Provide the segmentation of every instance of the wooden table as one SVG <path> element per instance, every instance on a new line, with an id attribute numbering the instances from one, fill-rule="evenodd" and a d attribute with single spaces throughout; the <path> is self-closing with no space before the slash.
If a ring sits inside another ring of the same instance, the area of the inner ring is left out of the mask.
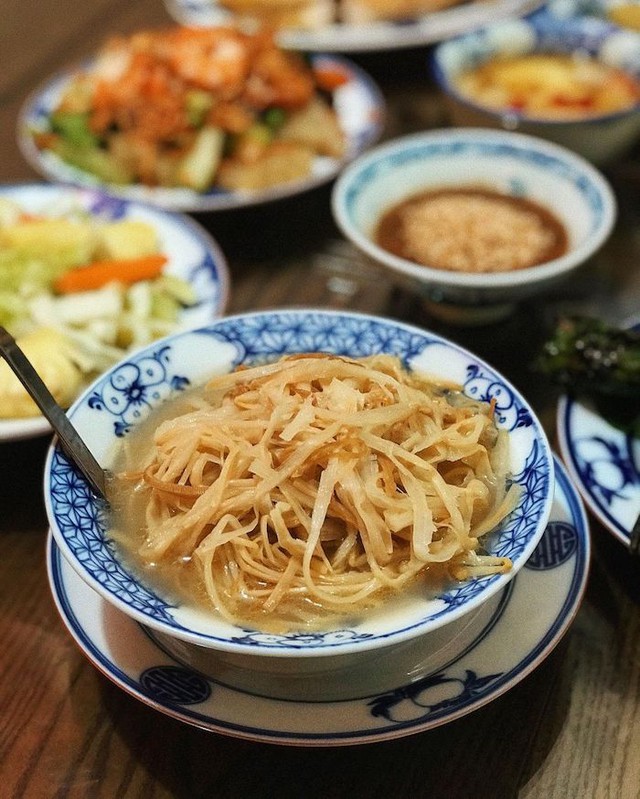
<path id="1" fill-rule="evenodd" d="M 640 797 L 640 574 L 616 539 L 592 521 L 593 561 L 585 600 L 569 632 L 545 662 L 504 695 L 468 716 L 438 728 L 397 740 L 355 747 L 310 749 L 250 742 L 200 730 L 158 713 L 120 690 L 90 665 L 69 636 L 54 607 L 45 572 L 46 521 L 41 490 L 43 461 L 49 442 L 46 438 L 0 445 L 0 795 L 4 797 L 349 797 L 513 797 L 555 799 Z M 532 400 L 553 439 L 556 392 L 529 371 L 530 361 L 559 311 L 584 311 L 616 322 L 637 311 L 640 300 L 639 186 L 621 166 L 615 174 L 621 207 L 619 223 L 608 245 L 557 295 L 539 298 L 499 324 L 470 329 L 447 326 L 430 317 L 419 300 L 357 260 L 341 240 L 330 218 L 329 187 L 274 205 L 200 217 L 227 253 L 233 279 L 229 311 L 291 305 L 349 307 L 399 318 L 434 329 L 475 350 L 504 372 Z M 2 8 L 3 66 L 0 76 L 0 179 L 6 182 L 37 179 L 17 150 L 14 133 L 17 112 L 27 93 L 54 70 L 92 51 L 107 32 L 125 32 L 170 21 L 160 0 L 86 0 L 40 0 L 37 5 L 5 0 Z M 378 79 L 389 102 L 388 135 L 446 124 L 444 112 L 424 73 L 424 50 L 364 56 L 360 62 Z"/>

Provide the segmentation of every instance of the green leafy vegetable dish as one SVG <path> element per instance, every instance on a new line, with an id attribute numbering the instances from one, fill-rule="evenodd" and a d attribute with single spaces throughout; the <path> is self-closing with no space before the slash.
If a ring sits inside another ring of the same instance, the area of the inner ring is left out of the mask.
<path id="1" fill-rule="evenodd" d="M 636 436 L 640 436 L 640 328 L 622 329 L 609 325 L 602 321 L 586 317 L 568 317 L 560 320 L 552 336 L 544 345 L 535 367 L 572 395 L 588 398 L 593 401 L 601 415 L 613 424 Z"/>

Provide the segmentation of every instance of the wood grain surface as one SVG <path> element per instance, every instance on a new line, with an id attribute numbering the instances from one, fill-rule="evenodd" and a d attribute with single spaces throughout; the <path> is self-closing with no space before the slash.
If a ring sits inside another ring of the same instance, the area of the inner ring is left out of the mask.
<path id="1" fill-rule="evenodd" d="M 516 687 L 472 714 L 433 730 L 389 742 L 342 748 L 310 749 L 249 742 L 197 729 L 152 710 L 116 687 L 84 658 L 60 621 L 49 590 L 45 561 L 46 519 L 42 496 L 42 471 L 48 438 L 0 444 L 0 796 L 15 799 L 162 799 L 173 797 L 312 798 L 409 797 L 489 799 L 632 799 L 640 796 L 640 571 L 615 539 L 592 519 L 593 558 L 587 594 L 572 627 L 552 654 Z M 505 373 L 531 400 L 554 438 L 556 393 L 530 371 L 530 361 L 559 311 L 586 311 L 616 322 L 640 310 L 640 205 L 637 183 L 625 181 L 625 165 L 617 165 L 615 175 L 621 216 L 613 238 L 569 286 L 524 306 L 503 323 L 472 329 L 450 327 L 430 317 L 420 300 L 358 257 L 339 237 L 330 215 L 328 186 L 291 200 L 253 209 L 198 216 L 198 220 L 217 238 L 229 260 L 232 281 L 229 311 L 286 306 L 349 307 L 402 319 L 437 330 L 477 352 Z M 25 97 L 52 72 L 90 53 L 106 35 L 170 22 L 161 0 L 41 0 L 36 4 L 6 0 L 1 4 L 2 62 L 0 73 L 0 180 L 10 182 L 39 179 L 20 156 L 15 140 L 16 116 Z M 426 50 L 360 56 L 359 61 L 379 82 L 390 105 L 386 136 L 447 124 L 444 109 L 426 74 Z"/>

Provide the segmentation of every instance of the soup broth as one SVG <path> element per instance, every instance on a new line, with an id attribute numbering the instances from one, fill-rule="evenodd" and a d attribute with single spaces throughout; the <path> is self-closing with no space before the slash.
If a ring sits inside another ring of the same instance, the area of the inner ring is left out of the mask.
<path id="1" fill-rule="evenodd" d="M 435 383 L 404 371 L 390 355 L 359 359 L 314 354 L 297 356 L 214 378 L 207 388 L 163 405 L 131 433 L 115 465 L 117 489 L 113 497 L 113 537 L 136 573 L 170 600 L 214 611 L 231 622 L 270 631 L 325 628 L 338 620 L 353 619 L 393 598 L 405 603 L 414 591 L 429 597 L 448 581 L 509 570 L 510 560 L 481 555 L 479 537 L 494 528 L 513 507 L 518 491 L 506 486 L 507 436 L 495 427 L 490 405 L 465 398 L 455 386 Z"/>
<path id="2" fill-rule="evenodd" d="M 457 91 L 471 101 L 498 111 L 511 111 L 538 119 L 567 120 L 611 114 L 633 108 L 640 100 L 640 81 L 634 76 L 586 55 L 533 53 L 526 55 L 507 57 L 496 57 L 459 75 L 454 82 Z"/>

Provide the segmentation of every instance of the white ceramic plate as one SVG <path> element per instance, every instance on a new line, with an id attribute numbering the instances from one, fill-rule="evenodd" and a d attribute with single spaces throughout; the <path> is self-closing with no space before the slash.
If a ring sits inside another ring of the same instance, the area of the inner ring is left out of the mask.
<path id="1" fill-rule="evenodd" d="M 98 596 L 64 559 L 50 535 L 48 545 L 50 586 L 62 619 L 82 651 L 101 672 L 128 693 L 165 714 L 204 729 L 246 739 L 294 745 L 335 746 L 392 739 L 431 729 L 472 712 L 510 689 L 542 662 L 568 629 L 580 605 L 585 588 L 590 556 L 588 525 L 582 503 L 561 465 L 557 463 L 554 503 L 546 532 L 526 565 L 508 588 L 487 602 L 453 641 L 428 637 L 408 647 L 396 647 L 381 660 L 376 656 L 374 669 L 354 667 L 292 683 L 295 698 L 277 697 L 251 685 L 251 675 L 202 674 L 170 655 L 141 626 Z M 373 672 L 386 674 L 386 684 L 374 685 Z"/>
<path id="2" fill-rule="evenodd" d="M 222 315 L 227 303 L 229 287 L 229 276 L 226 260 L 214 239 L 200 226 L 187 217 L 123 199 L 106 195 L 96 190 L 44 184 L 0 185 L 0 197 L 11 199 L 27 212 L 54 216 L 77 210 L 87 211 L 104 220 L 127 219 L 149 222 L 158 232 L 161 251 L 169 257 L 164 268 L 166 272 L 190 281 L 195 287 L 198 298 L 197 304 L 182 311 L 177 330 L 205 324 Z M 30 419 L 0 420 L 0 442 L 23 439 L 49 433 L 51 429 L 45 417 L 39 416 Z"/>
<path id="3" fill-rule="evenodd" d="M 466 2 L 448 9 L 423 15 L 415 19 L 396 23 L 386 22 L 363 24 L 334 24 L 325 26 L 316 30 L 284 29 L 279 33 L 279 43 L 284 47 L 312 52 L 370 52 L 415 47 L 439 41 L 480 27 L 502 18 L 527 14 L 542 5 L 541 0 L 482 0 L 475 2 Z M 228 22 L 233 17 L 214 0 L 165 0 L 166 6 L 172 17 L 182 24 L 207 26 Z"/>
<path id="4" fill-rule="evenodd" d="M 251 192 L 236 192 L 214 189 L 201 193 L 185 188 L 150 187 L 137 184 L 122 186 L 111 184 L 105 187 L 111 192 L 131 200 L 148 202 L 167 209 L 192 212 L 215 211 L 255 205 L 298 194 L 323 184 L 332 179 L 344 165 L 377 140 L 381 134 L 385 115 L 384 100 L 378 88 L 368 75 L 354 64 L 337 56 L 316 55 L 313 64 L 341 70 L 348 80 L 334 92 L 334 104 L 341 126 L 347 137 L 346 153 L 342 159 L 315 157 L 312 176 L 261 191 Z M 70 67 L 56 75 L 28 98 L 20 112 L 18 124 L 18 142 L 22 152 L 29 163 L 49 180 L 85 186 L 100 186 L 99 179 L 66 163 L 50 151 L 39 149 L 34 142 L 34 132 L 46 130 L 48 118 L 77 69 Z M 91 62 L 87 62 L 82 68 L 89 68 Z"/>

